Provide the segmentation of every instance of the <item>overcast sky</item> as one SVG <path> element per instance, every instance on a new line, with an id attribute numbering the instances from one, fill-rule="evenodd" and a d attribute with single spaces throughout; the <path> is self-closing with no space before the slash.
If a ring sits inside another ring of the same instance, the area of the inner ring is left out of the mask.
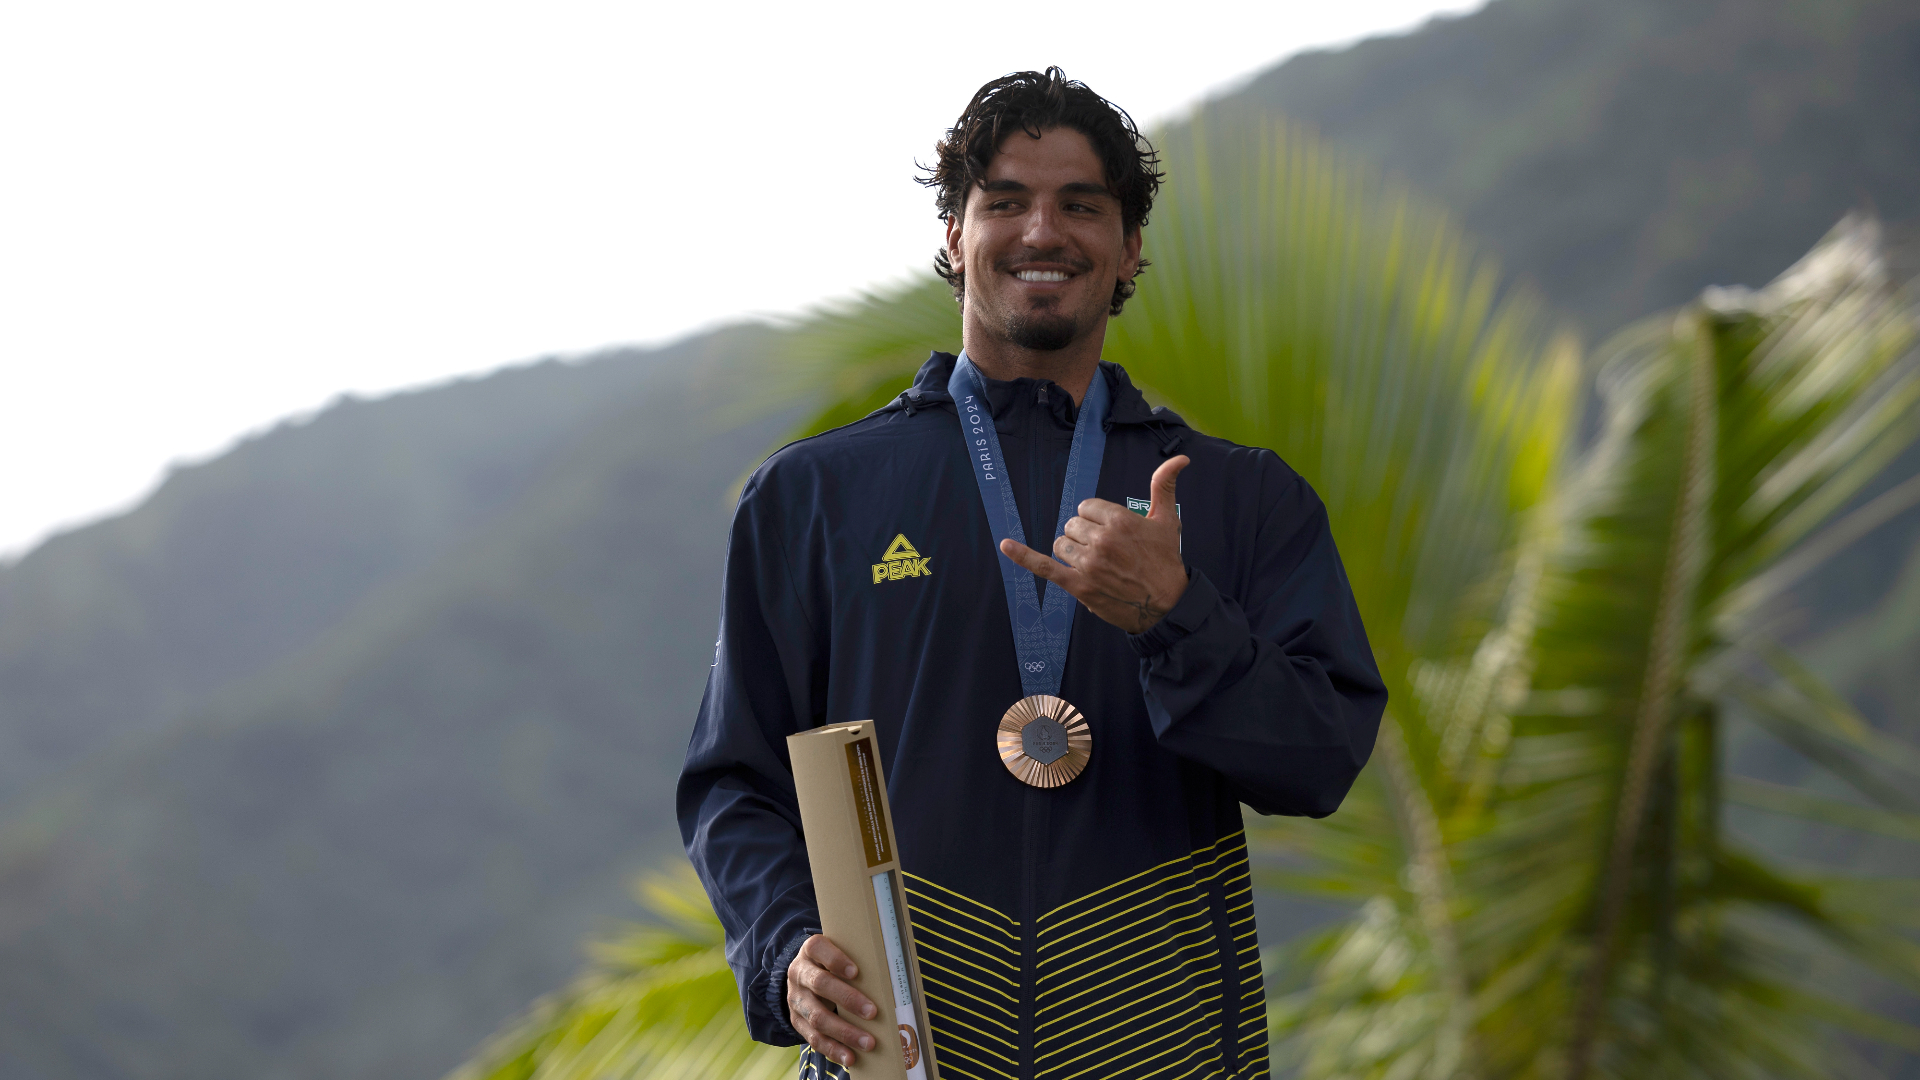
<path id="1" fill-rule="evenodd" d="M 1010 70 L 1057 63 L 1150 125 L 1296 51 L 1409 28 L 1478 2 L 1351 0 L 1347 3 L 855 4 L 282 3 L 21 1 L 0 13 L 0 554 L 18 553 L 51 531 L 125 508 L 152 489 L 170 462 L 200 460 L 284 416 L 314 409 L 342 392 L 373 393 L 611 343 L 659 342 L 738 315 L 791 311 L 924 267 L 940 237 L 927 192 L 911 182 L 916 166 L 981 82 Z"/>

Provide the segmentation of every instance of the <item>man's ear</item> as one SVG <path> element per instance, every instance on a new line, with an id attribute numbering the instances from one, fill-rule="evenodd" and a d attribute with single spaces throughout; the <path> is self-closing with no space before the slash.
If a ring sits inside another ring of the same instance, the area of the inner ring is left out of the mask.
<path id="1" fill-rule="evenodd" d="M 1118 279 L 1124 281 L 1131 281 L 1139 273 L 1143 240 L 1141 228 L 1135 227 L 1127 231 L 1124 243 L 1123 258 L 1119 268 Z"/>
<path id="2" fill-rule="evenodd" d="M 946 250 L 949 263 L 955 272 L 964 273 L 965 265 L 962 238 L 962 221 L 964 210 L 951 214 L 946 220 Z"/>

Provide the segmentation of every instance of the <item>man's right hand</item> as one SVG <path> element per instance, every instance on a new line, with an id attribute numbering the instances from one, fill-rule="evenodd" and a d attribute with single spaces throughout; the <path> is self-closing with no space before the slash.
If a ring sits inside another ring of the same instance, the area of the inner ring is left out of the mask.
<path id="1" fill-rule="evenodd" d="M 858 976 L 857 966 L 825 936 L 816 934 L 808 938 L 788 967 L 786 996 L 792 1026 L 815 1051 L 844 1066 L 851 1067 L 855 1060 L 854 1046 L 869 1051 L 875 1048 L 873 1038 L 839 1016 L 840 1009 L 870 1019 L 877 1015 L 873 1002 L 846 981 Z"/>

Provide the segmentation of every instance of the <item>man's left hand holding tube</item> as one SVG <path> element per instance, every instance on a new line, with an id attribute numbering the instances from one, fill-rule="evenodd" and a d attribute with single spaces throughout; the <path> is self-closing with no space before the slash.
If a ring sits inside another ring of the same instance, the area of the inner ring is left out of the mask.
<path id="1" fill-rule="evenodd" d="M 868 1051 L 874 1050 L 874 1039 L 838 1015 L 843 1010 L 870 1019 L 876 1015 L 876 1007 L 870 999 L 845 980 L 858 977 L 857 965 L 824 935 L 809 936 L 788 967 L 786 1000 L 792 1026 L 815 1051 L 844 1066 L 852 1067 L 856 1057 L 853 1047 Z"/>

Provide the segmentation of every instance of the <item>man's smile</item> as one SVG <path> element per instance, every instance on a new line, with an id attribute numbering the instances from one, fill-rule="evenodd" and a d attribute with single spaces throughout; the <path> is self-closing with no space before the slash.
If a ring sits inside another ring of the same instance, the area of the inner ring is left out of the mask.
<path id="1" fill-rule="evenodd" d="M 1015 279 L 1025 285 L 1041 287 L 1043 292 L 1055 291 L 1049 286 L 1059 286 L 1073 281 L 1091 269 L 1091 263 L 1081 257 L 1063 252 L 1030 251 L 1002 260 L 999 265 Z"/>

